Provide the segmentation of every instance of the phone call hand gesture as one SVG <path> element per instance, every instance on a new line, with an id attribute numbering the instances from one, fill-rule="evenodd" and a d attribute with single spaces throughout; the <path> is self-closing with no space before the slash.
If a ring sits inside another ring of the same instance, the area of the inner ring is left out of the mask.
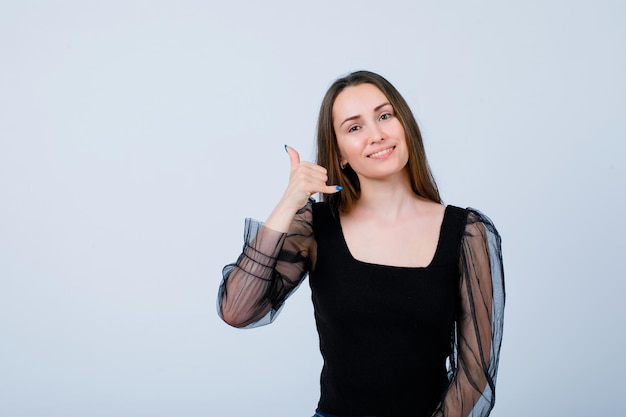
<path id="1" fill-rule="evenodd" d="M 282 199 L 287 205 L 296 210 L 302 208 L 306 203 L 310 196 L 319 192 L 329 194 L 337 193 L 342 188 L 335 185 L 327 185 L 328 178 L 327 175 L 327 170 L 323 167 L 310 162 L 300 161 L 300 157 L 297 151 L 289 146 L 284 146 L 290 158 L 290 176 L 289 183 Z"/>
<path id="2" fill-rule="evenodd" d="M 304 161 L 300 161 L 300 157 L 297 151 L 289 146 L 285 145 L 285 149 L 289 155 L 290 161 L 290 173 L 289 182 L 285 191 L 280 201 L 266 222 L 265 225 L 275 230 L 284 231 L 288 230 L 289 225 L 293 219 L 293 217 L 298 210 L 305 206 L 309 198 L 314 194 L 319 192 L 327 194 L 332 194 L 342 190 L 338 185 L 326 185 L 328 179 L 327 174 L 327 170 L 323 167 L 313 163 Z"/>

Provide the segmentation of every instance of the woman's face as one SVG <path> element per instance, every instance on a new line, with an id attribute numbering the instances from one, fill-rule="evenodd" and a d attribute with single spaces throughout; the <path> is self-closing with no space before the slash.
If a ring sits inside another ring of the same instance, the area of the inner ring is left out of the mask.
<path id="1" fill-rule="evenodd" d="M 332 108 L 333 124 L 340 153 L 340 160 L 343 165 L 349 164 L 360 178 L 383 179 L 403 171 L 408 161 L 408 152 L 404 129 L 387 97 L 373 84 L 365 83 L 345 88 L 337 97 Z"/>

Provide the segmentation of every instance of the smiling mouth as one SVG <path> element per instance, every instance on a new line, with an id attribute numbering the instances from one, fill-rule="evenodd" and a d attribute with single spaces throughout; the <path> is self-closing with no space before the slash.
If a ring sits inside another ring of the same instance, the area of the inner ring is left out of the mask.
<path id="1" fill-rule="evenodd" d="M 395 149 L 395 146 L 393 146 L 388 148 L 369 155 L 366 157 L 371 158 L 376 158 L 384 156 L 388 154 Z"/>

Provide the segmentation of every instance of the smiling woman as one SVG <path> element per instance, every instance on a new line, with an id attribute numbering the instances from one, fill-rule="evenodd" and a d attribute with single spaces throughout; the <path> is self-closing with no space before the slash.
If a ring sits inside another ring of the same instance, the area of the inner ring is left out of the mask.
<path id="1" fill-rule="evenodd" d="M 495 403 L 495 384 L 503 326 L 504 284 L 500 237 L 492 222 L 477 210 L 443 205 L 426 159 L 419 128 L 405 100 L 385 78 L 371 72 L 359 71 L 334 81 L 325 96 L 319 114 L 317 164 L 301 161 L 295 149 L 286 146 L 291 165 L 289 186 L 265 223 L 247 219 L 244 249 L 236 263 L 225 266 L 218 296 L 218 314 L 229 324 L 236 327 L 254 327 L 272 322 L 290 296 L 308 274 L 324 365 L 321 374 L 321 393 L 315 416 L 322 417 L 353 416 L 419 417 L 436 416 L 447 417 L 488 416 Z M 319 203 L 310 197 L 320 192 Z"/>
<path id="2" fill-rule="evenodd" d="M 390 175 L 397 175 L 406 176 L 407 172 L 403 169 L 408 161 L 408 152 L 403 126 L 394 113 L 392 105 L 388 102 L 385 95 L 375 85 L 365 83 L 347 88 L 338 95 L 333 107 L 334 129 L 336 133 L 341 165 L 344 169 L 349 165 L 362 176 L 371 180 L 378 179 L 387 180 Z M 355 113 L 356 115 L 345 117 Z"/>

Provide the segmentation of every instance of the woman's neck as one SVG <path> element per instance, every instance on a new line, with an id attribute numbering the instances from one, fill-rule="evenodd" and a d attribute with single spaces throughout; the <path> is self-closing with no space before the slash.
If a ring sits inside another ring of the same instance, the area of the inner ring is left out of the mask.
<path id="1" fill-rule="evenodd" d="M 415 211 L 424 200 L 417 196 L 413 191 L 407 177 L 403 176 L 381 180 L 364 179 L 360 181 L 361 190 L 360 197 L 355 203 L 351 212 L 355 213 L 357 212 L 371 216 L 390 219 L 395 218 L 400 218 L 405 215 Z"/>

